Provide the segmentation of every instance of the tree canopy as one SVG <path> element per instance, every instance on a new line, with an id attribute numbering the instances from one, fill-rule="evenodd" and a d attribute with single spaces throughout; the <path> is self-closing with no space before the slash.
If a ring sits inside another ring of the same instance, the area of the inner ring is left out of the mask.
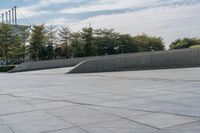
<path id="1" fill-rule="evenodd" d="M 74 32 L 67 26 L 59 28 L 52 25 L 48 26 L 42 25 L 34 25 L 31 30 L 30 35 L 26 33 L 26 38 L 30 38 L 28 39 L 29 45 L 27 50 L 26 48 L 25 42 L 23 42 L 23 39 L 20 39 L 19 35 L 12 31 L 11 25 L 2 24 L 0 28 L 0 57 L 4 57 L 7 61 L 10 58 L 15 58 L 25 54 L 26 49 L 28 54 L 29 60 L 33 61 L 44 60 L 58 59 L 67 58 L 82 57 L 91 56 L 110 55 L 117 54 L 130 53 L 152 51 L 158 51 L 165 50 L 164 40 L 160 37 L 152 36 L 144 34 L 133 36 L 129 34 L 122 34 L 117 32 L 113 29 L 105 29 L 107 28 L 99 29 L 95 29 L 91 27 L 85 27 L 80 31 Z M 175 41 L 170 45 L 170 49 L 193 48 L 197 48 L 200 44 L 200 39 L 194 38 L 183 38 Z"/>
<path id="2" fill-rule="evenodd" d="M 139 48 L 140 53 L 141 52 L 150 51 L 157 51 L 164 50 L 165 48 L 165 46 L 162 38 L 161 37 L 149 36 L 145 34 L 141 35 L 139 35 L 134 37 L 134 41 Z"/>
<path id="3" fill-rule="evenodd" d="M 45 47 L 47 44 L 47 32 L 44 25 L 35 25 L 34 27 L 33 25 L 32 32 L 30 39 L 30 43 L 29 50 L 31 59 L 36 61 L 40 60 L 44 60 L 46 58 Z"/>
<path id="4" fill-rule="evenodd" d="M 0 27 L 0 52 L 1 56 L 5 59 L 7 65 L 8 63 L 9 56 L 10 57 L 14 57 L 18 56 L 19 58 L 19 55 L 23 54 L 22 49 L 22 43 L 18 35 L 13 32 L 11 26 L 7 24 L 1 24 Z"/>
<path id="5" fill-rule="evenodd" d="M 200 45 L 200 39 L 194 38 L 184 38 L 182 39 L 178 39 L 175 41 L 171 43 L 170 48 L 171 49 L 179 49 L 190 48 L 192 46 L 196 45 Z"/>

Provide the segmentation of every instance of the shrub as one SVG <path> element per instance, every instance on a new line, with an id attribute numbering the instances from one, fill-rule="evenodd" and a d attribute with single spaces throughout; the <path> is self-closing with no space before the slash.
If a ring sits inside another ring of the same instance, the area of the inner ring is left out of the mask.
<path id="1" fill-rule="evenodd" d="M 7 72 L 15 68 L 15 66 L 11 65 L 7 66 L 0 66 L 0 72 Z"/>

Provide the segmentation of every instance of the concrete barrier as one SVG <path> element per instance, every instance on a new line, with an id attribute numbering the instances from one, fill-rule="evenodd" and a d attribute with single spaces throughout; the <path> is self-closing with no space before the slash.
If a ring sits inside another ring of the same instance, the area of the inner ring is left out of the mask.
<path id="1" fill-rule="evenodd" d="M 26 62 L 21 64 L 17 66 L 12 70 L 10 71 L 11 73 L 18 72 L 29 71 L 36 70 L 49 69 L 56 68 L 67 67 L 74 66 L 83 61 L 84 61 L 84 59 L 78 58 L 76 59 L 70 59 L 56 60 L 44 61 L 30 62 Z"/>
<path id="2" fill-rule="evenodd" d="M 153 69 L 170 68 L 191 67 L 195 67 L 200 66 L 200 49 L 184 49 L 180 50 L 161 51 L 157 52 L 140 53 L 134 54 L 127 54 L 119 56 L 115 56 L 99 59 L 93 59 L 82 62 L 69 72 L 70 73 L 83 73 L 102 72 L 121 71 L 130 70 L 134 70 Z"/>
<path id="3" fill-rule="evenodd" d="M 81 62 L 88 60 L 95 59 L 101 59 L 115 57 L 120 57 L 125 55 L 110 55 L 108 56 L 102 56 L 88 57 L 78 58 L 68 59 L 56 60 L 42 61 L 30 62 L 26 62 L 21 64 L 17 66 L 12 71 L 11 69 L 10 73 L 19 72 L 28 71 L 39 70 L 48 69 L 57 68 L 68 67 L 75 66 Z M 128 53 L 127 55 L 129 55 Z"/>

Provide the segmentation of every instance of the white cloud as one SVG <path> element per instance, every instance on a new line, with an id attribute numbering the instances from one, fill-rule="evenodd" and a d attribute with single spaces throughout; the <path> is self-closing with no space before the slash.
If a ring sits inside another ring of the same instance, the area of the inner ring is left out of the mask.
<path id="1" fill-rule="evenodd" d="M 60 26 L 72 24 L 71 23 L 76 20 L 71 19 L 71 20 L 65 18 L 59 17 L 61 18 L 56 18 L 51 20 L 46 23 L 49 25 L 56 25 Z"/>
<path id="2" fill-rule="evenodd" d="M 178 38 L 185 37 L 200 37 L 200 26 L 200 13 L 199 15 L 200 7 L 200 1 L 198 4 L 198 0 L 136 0 L 90 0 L 90 2 L 86 4 L 77 4 L 77 5 L 55 11 L 53 14 L 58 13 L 58 15 L 53 17 L 52 20 L 49 20 L 48 24 L 61 25 L 70 25 L 75 31 L 80 30 L 83 26 L 88 26 L 90 21 L 94 28 L 114 28 L 118 31 L 124 33 L 129 33 L 134 35 L 143 33 L 147 33 L 153 35 L 160 36 L 164 38 L 167 44 L 168 44 Z M 59 6 L 63 4 L 84 2 L 84 0 L 76 0 L 72 1 L 68 0 L 40 0 L 35 5 L 31 5 L 24 7 L 19 8 L 23 15 L 31 21 L 31 17 L 37 17 L 41 16 L 40 19 L 42 19 L 42 15 L 51 15 L 52 12 L 48 12 L 43 9 L 51 9 L 51 6 Z M 90 13 L 97 11 L 119 10 L 122 9 L 132 9 L 128 12 L 115 14 L 107 14 L 99 16 L 92 17 L 78 22 L 80 16 L 74 14 L 79 13 L 88 13 L 87 16 L 90 16 Z M 68 17 L 63 15 L 68 13 L 72 16 L 78 16 L 73 19 L 66 18 Z M 46 19 L 42 21 L 47 21 Z M 193 3 L 197 3 L 196 5 Z"/>
<path id="3" fill-rule="evenodd" d="M 72 0 L 40 0 L 38 4 L 40 6 L 46 7 L 47 6 L 54 4 L 59 4 L 68 3 Z"/>
<path id="4" fill-rule="evenodd" d="M 125 9 L 132 8 L 145 7 L 147 6 L 159 4 L 159 0 L 97 0 L 95 4 L 83 5 L 79 7 L 76 8 L 66 9 L 61 10 L 60 13 L 79 13 L 88 12 L 99 11 L 110 10 Z"/>
<path id="5" fill-rule="evenodd" d="M 199 24 L 200 26 L 200 16 L 198 12 L 200 11 L 200 5 L 187 5 L 189 6 L 183 5 L 185 6 L 180 6 L 170 7 L 172 6 L 155 8 L 140 11 L 136 12 L 128 12 L 120 14 L 112 15 L 104 15 L 91 18 L 88 19 L 80 22 L 74 23 L 72 23 L 74 31 L 75 30 L 80 30 L 83 26 L 88 26 L 90 21 L 92 23 L 93 27 L 98 28 L 102 27 L 111 28 L 116 28 L 116 30 L 121 32 L 124 33 L 130 33 L 134 35 L 145 33 L 163 37 L 165 39 L 167 46 L 172 41 L 173 41 L 178 38 L 183 37 L 200 37 L 200 32 L 199 34 L 200 29 Z"/>
<path id="6" fill-rule="evenodd" d="M 57 6 L 59 6 L 59 4 L 65 4 L 70 2 L 72 0 L 42 0 L 38 1 L 38 3 L 34 3 L 36 4 L 32 5 L 21 7 L 17 10 L 21 10 L 19 11 L 22 12 L 25 17 L 28 18 L 37 16 L 41 16 L 45 14 L 50 14 L 50 12 L 43 10 L 41 9 L 47 7 L 48 7 L 52 8 L 50 7 L 55 5 L 54 4 Z M 76 2 L 79 2 L 84 0 L 76 0 Z M 19 16 L 19 18 L 22 18 L 22 16 Z"/>
<path id="7" fill-rule="evenodd" d="M 17 9 L 18 11 L 18 18 L 21 19 L 24 17 L 28 19 L 32 17 L 39 16 L 44 14 L 48 14 L 48 12 L 46 11 L 41 11 L 43 10 L 39 11 L 39 7 L 34 5 L 30 5 L 32 6 L 21 7 Z"/>

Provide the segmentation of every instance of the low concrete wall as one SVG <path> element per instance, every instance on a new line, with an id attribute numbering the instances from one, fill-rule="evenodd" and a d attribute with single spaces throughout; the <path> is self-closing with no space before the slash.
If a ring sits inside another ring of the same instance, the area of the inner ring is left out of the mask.
<path id="1" fill-rule="evenodd" d="M 72 59 L 56 60 L 44 61 L 30 62 L 26 62 L 19 65 L 17 67 L 10 71 L 11 73 L 14 72 L 18 72 L 29 71 L 36 70 L 49 69 L 56 68 L 67 67 L 74 66 L 83 61 L 84 61 L 84 59 L 78 58 L 76 59 Z"/>
<path id="2" fill-rule="evenodd" d="M 119 56 L 114 57 L 116 56 L 100 59 L 90 59 L 92 60 L 85 61 L 79 64 L 73 69 L 68 73 L 81 73 L 102 72 L 118 71 L 129 70 L 135 70 L 152 69 L 167 68 L 188 67 L 195 67 L 200 66 L 200 49 L 184 49 L 182 50 L 161 51 L 157 52 L 142 53 L 134 54 L 127 54 Z"/>
<path id="3" fill-rule="evenodd" d="M 95 59 L 101 59 L 115 57 L 120 57 L 125 55 L 110 55 L 108 56 L 100 56 L 90 57 L 78 58 L 68 59 L 56 60 L 44 61 L 30 62 L 26 62 L 19 65 L 17 67 L 10 71 L 11 73 L 18 72 L 28 71 L 39 70 L 48 69 L 57 68 L 68 67 L 75 66 L 81 62 L 88 60 Z M 125 54 L 128 55 L 130 54 Z"/>

